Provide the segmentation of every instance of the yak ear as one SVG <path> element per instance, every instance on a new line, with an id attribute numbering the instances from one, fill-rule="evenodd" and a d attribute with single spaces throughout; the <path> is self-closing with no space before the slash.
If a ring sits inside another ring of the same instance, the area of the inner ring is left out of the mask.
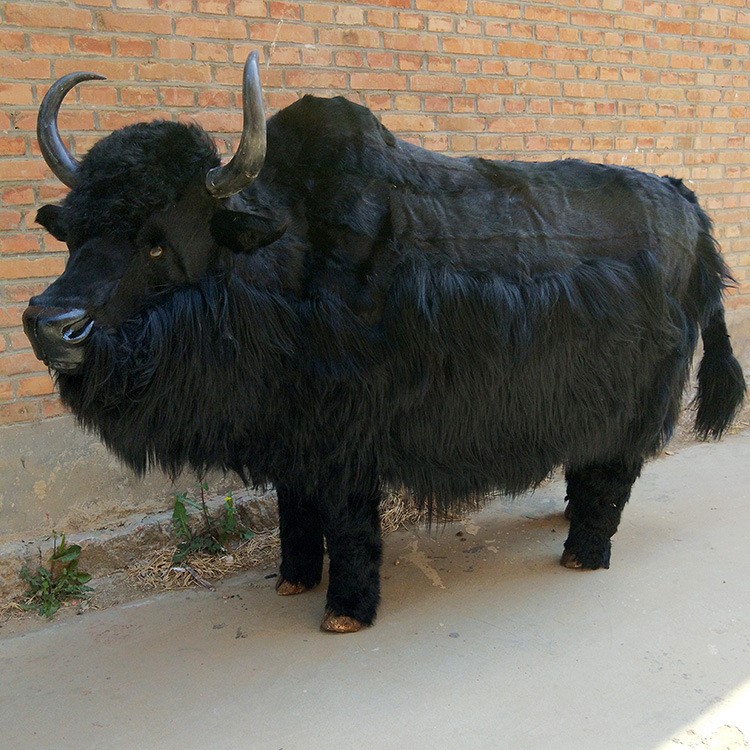
<path id="1" fill-rule="evenodd" d="M 253 213 L 249 213 L 226 210 L 220 210 L 211 219 L 211 231 L 214 239 L 220 244 L 235 252 L 246 253 L 251 253 L 277 240 L 286 232 L 289 222 Z"/>
<path id="2" fill-rule="evenodd" d="M 67 240 L 67 227 L 63 219 L 61 207 L 56 205 L 48 204 L 41 207 L 37 213 L 35 221 L 48 231 L 57 239 L 64 242 Z"/>

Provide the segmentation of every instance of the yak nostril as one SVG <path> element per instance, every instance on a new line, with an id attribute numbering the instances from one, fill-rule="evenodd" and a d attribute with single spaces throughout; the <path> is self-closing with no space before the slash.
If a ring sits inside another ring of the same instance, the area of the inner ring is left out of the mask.
<path id="1" fill-rule="evenodd" d="M 94 323 L 90 318 L 84 318 L 62 328 L 62 337 L 67 343 L 78 344 L 85 340 L 92 331 Z"/>

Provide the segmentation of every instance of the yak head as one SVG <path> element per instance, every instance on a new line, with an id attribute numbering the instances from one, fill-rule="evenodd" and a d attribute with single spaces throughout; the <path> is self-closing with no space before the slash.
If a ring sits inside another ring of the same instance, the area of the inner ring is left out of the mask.
<path id="1" fill-rule="evenodd" d="M 156 295 L 164 295 L 177 286 L 194 283 L 228 264 L 236 237 L 241 235 L 243 251 L 270 243 L 283 231 L 268 216 L 230 209 L 243 202 L 233 198 L 255 180 L 265 160 L 266 129 L 256 52 L 246 61 L 243 84 L 244 129 L 237 151 L 228 163 L 222 166 L 213 141 L 199 126 L 160 121 L 122 128 L 97 143 L 79 163 L 66 149 L 57 128 L 57 113 L 64 97 L 77 83 L 103 77 L 89 73 L 71 73 L 53 84 L 40 106 L 37 131 L 42 154 L 55 175 L 72 190 L 60 205 L 42 206 L 36 220 L 58 239 L 67 243 L 69 256 L 64 273 L 41 294 L 32 298 L 22 319 L 37 357 L 58 372 L 72 374 L 81 369 L 92 330 L 115 328 Z"/>

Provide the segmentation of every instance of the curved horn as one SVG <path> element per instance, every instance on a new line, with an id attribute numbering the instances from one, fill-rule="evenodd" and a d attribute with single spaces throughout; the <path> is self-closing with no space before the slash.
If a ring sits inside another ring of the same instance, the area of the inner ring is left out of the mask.
<path id="1" fill-rule="evenodd" d="M 236 194 L 253 182 L 262 168 L 266 151 L 266 124 L 258 66 L 258 53 L 254 52 L 249 55 L 244 67 L 243 80 L 243 131 L 237 151 L 228 164 L 210 169 L 206 176 L 206 187 L 214 197 L 223 198 Z"/>
<path id="2" fill-rule="evenodd" d="M 45 95 L 40 106 L 37 122 L 37 136 L 43 157 L 54 174 L 67 186 L 73 188 L 78 180 L 76 174 L 80 164 L 69 152 L 62 141 L 57 124 L 57 117 L 60 106 L 64 98 L 71 89 L 79 83 L 89 80 L 102 80 L 106 78 L 98 74 L 83 72 L 73 72 L 62 77 L 53 83 Z"/>

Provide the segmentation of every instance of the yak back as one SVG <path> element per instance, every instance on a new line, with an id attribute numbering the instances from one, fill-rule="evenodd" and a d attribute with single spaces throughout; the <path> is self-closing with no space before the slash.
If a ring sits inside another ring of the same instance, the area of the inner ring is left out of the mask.
<path id="1" fill-rule="evenodd" d="M 382 315 L 385 295 L 396 269 L 408 263 L 448 266 L 474 276 L 489 273 L 523 281 L 542 274 L 565 273 L 600 259 L 629 265 L 642 263 L 644 253 L 659 267 L 666 287 L 679 296 L 684 293 L 701 227 L 699 211 L 675 181 L 627 168 L 568 160 L 540 163 L 445 157 L 396 138 L 366 108 L 339 97 L 328 99 L 306 96 L 268 120 L 268 158 L 259 180 L 242 196 L 252 206 L 261 203 L 264 211 L 280 211 L 294 217 L 291 233 L 272 252 L 292 243 L 304 257 L 299 275 L 287 284 L 305 296 L 327 290 L 343 298 L 362 318 L 372 323 Z"/>

